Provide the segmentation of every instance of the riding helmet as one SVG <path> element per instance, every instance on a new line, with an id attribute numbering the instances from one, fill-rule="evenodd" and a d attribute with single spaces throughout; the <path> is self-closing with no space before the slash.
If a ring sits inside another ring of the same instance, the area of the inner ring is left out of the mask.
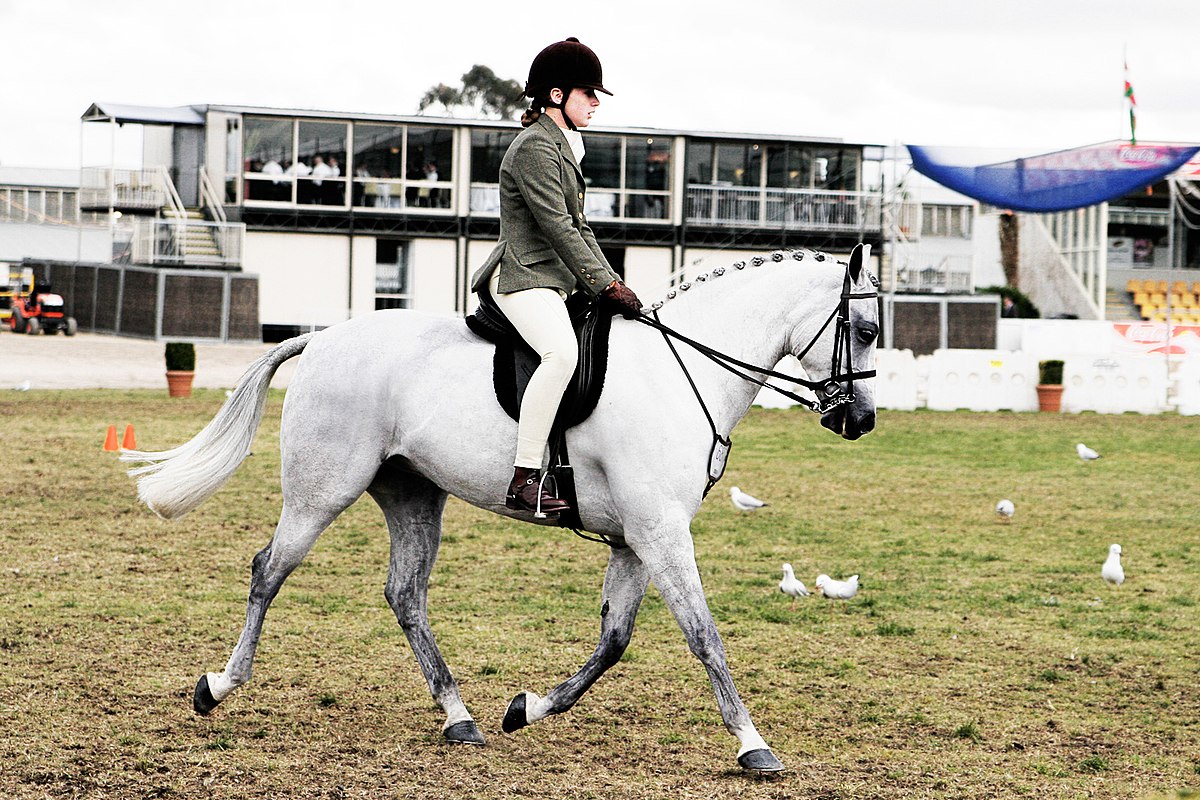
<path id="1" fill-rule="evenodd" d="M 542 50 L 533 60 L 524 92 L 527 97 L 534 98 L 543 97 L 554 87 L 565 89 L 574 87 L 591 89 L 612 95 L 603 85 L 601 62 L 593 51 L 573 36 L 563 41 L 553 43 Z"/>

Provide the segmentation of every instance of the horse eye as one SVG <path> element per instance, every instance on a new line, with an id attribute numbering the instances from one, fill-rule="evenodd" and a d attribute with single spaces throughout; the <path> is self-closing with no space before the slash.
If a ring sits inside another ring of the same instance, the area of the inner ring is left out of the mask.
<path id="1" fill-rule="evenodd" d="M 860 341 L 864 344 L 870 344 L 875 340 L 878 334 L 878 329 L 874 326 L 860 325 L 857 330 L 857 334 Z"/>

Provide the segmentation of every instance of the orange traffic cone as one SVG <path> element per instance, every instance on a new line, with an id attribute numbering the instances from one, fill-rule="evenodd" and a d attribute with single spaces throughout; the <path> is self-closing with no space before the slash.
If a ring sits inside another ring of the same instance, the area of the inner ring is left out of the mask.
<path id="1" fill-rule="evenodd" d="M 122 444 L 122 448 L 131 450 L 136 449 L 135 435 L 133 425 L 129 424 L 125 430 Z"/>
<path id="2" fill-rule="evenodd" d="M 117 451 L 118 449 L 116 425 L 110 425 L 107 430 L 106 437 L 103 448 L 106 451 Z"/>

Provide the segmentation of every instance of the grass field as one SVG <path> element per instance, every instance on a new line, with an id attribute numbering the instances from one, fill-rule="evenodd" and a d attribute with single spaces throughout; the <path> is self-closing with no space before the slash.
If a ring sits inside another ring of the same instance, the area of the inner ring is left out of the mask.
<path id="1" fill-rule="evenodd" d="M 801 411 L 753 411 L 738 430 L 727 476 L 701 508 L 693 527 L 701 573 L 742 697 L 787 771 L 775 779 L 751 779 L 735 769 L 736 742 L 722 727 L 708 680 L 655 592 L 647 596 L 629 652 L 570 712 L 507 736 L 498 727 L 509 699 L 521 688 L 543 693 L 581 665 L 594 648 L 605 548 L 556 530 L 521 526 L 451 501 L 430 600 L 432 625 L 489 744 L 481 750 L 443 745 L 437 709 L 382 593 L 389 545 L 380 512 L 363 498 L 327 531 L 270 609 L 253 679 L 205 719 L 192 714 L 191 690 L 201 672 L 222 669 L 242 624 L 250 559 L 269 540 L 279 509 L 277 440 L 281 394 L 274 394 L 252 455 L 218 497 L 182 521 L 167 524 L 140 507 L 122 465 L 101 447 L 106 426 L 134 423 L 142 449 L 174 447 L 200 429 L 225 397 L 219 390 L 171 401 L 161 392 L 72 391 L 0 395 L 4 512 L 0 542 L 0 798 L 577 798 L 1174 797 L 1200 785 L 1200 636 L 1195 625 L 1200 598 L 1200 418 L 883 412 L 876 432 L 854 444 L 838 440 Z M 775 589 L 785 560 L 810 587 L 817 572 L 863 576 L 859 597 L 835 608 L 814 597 L 792 603 Z M 1112 590 L 1098 576 L 1111 542 L 1123 544 L 1128 581 Z M 735 512 L 726 495 L 734 483 L 771 503 L 751 516 Z M 992 508 L 1004 496 L 1017 504 L 1012 524 L 999 524 Z M 1085 465 L 1073 453 L 1080 440 L 1105 456 Z"/>

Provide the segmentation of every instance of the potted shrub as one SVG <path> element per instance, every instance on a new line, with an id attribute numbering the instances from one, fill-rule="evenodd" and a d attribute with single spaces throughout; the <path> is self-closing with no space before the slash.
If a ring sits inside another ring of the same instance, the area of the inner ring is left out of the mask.
<path id="1" fill-rule="evenodd" d="M 1039 381 L 1036 387 L 1040 411 L 1048 411 L 1057 412 L 1061 410 L 1061 400 L 1063 389 L 1062 380 L 1064 361 L 1052 359 L 1039 361 Z"/>
<path id="2" fill-rule="evenodd" d="M 169 397 L 190 397 L 194 377 L 195 359 L 195 352 L 194 345 L 189 342 L 168 342 L 165 346 L 165 358 Z"/>

